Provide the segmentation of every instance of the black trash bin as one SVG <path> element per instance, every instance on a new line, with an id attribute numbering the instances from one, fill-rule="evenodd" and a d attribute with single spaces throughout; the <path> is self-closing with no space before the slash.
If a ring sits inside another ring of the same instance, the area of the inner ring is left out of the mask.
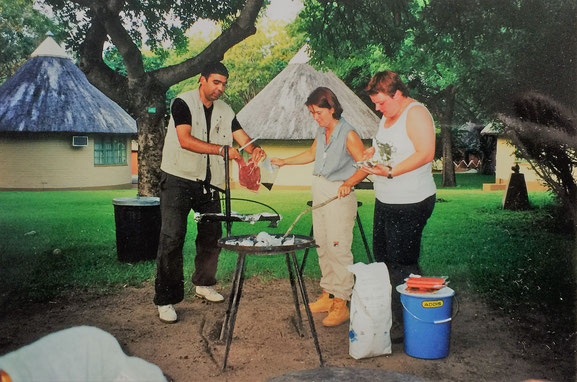
<path id="1" fill-rule="evenodd" d="M 160 210 L 160 202 L 158 197 L 123 197 L 113 199 L 116 229 L 116 240 L 118 260 L 122 262 L 136 262 L 156 259 L 161 225 Z"/>

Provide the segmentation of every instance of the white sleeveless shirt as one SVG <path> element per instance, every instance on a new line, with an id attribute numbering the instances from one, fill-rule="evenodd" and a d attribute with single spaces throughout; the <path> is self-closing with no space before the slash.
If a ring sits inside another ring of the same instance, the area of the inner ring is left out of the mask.
<path id="1" fill-rule="evenodd" d="M 383 116 L 380 122 L 378 131 L 373 141 L 375 152 L 374 159 L 383 160 L 383 156 L 378 155 L 386 151 L 385 162 L 393 167 L 393 179 L 389 179 L 384 176 L 374 176 L 374 186 L 375 196 L 380 202 L 388 204 L 407 204 L 419 202 L 436 193 L 436 188 L 432 174 L 432 161 L 409 172 L 396 176 L 394 172 L 394 167 L 415 152 L 414 146 L 407 133 L 406 123 L 408 111 L 413 107 L 418 105 L 425 107 L 421 103 L 413 102 L 408 105 L 395 123 L 388 128 L 384 128 L 386 118 Z"/>

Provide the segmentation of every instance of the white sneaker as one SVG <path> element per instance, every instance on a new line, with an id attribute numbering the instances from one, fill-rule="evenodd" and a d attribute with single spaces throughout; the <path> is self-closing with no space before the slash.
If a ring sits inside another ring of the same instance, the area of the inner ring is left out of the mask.
<path id="1" fill-rule="evenodd" d="M 166 305 L 158 306 L 159 318 L 162 322 L 167 323 L 175 323 L 177 320 L 177 315 L 175 310 L 172 304 L 168 305 Z"/>
<path id="2" fill-rule="evenodd" d="M 219 293 L 215 291 L 212 287 L 208 286 L 196 286 L 195 293 L 196 297 L 198 297 L 206 300 L 212 302 L 222 302 L 224 301 L 224 297 Z"/>

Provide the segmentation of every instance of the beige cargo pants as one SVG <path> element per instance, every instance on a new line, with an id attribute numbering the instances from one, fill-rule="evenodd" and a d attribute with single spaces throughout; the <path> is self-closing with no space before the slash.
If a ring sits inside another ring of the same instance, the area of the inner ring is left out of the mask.
<path id="1" fill-rule="evenodd" d="M 320 285 L 324 291 L 332 294 L 336 297 L 345 300 L 349 300 L 351 295 L 354 282 L 353 274 L 347 270 L 347 266 L 353 263 L 353 255 L 351 251 L 353 232 L 357 210 L 357 197 L 352 191 L 348 196 L 335 200 L 328 204 L 312 211 L 314 235 L 315 242 L 319 247 L 317 249 L 319 264 L 322 274 Z M 313 206 L 322 203 L 336 195 L 342 181 L 330 181 L 321 176 L 314 176 L 312 184 Z"/>

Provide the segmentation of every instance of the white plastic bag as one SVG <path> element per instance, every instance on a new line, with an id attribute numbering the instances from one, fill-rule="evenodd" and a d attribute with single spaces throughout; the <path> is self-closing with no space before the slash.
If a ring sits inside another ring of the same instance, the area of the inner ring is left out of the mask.
<path id="1" fill-rule="evenodd" d="M 122 382 L 167 382 L 166 378 L 159 367 L 140 358 L 126 355 L 115 337 L 101 329 L 90 326 L 78 326 L 52 333 L 28 345 L 0 357 L 0 369 L 5 370 L 13 381 L 39 382 L 50 381 L 99 381 Z"/>
<path id="2" fill-rule="evenodd" d="M 391 304 L 391 287 L 388 269 L 384 263 L 373 263 L 369 264 L 358 263 L 348 266 L 348 270 L 355 274 L 355 283 L 352 293 L 350 308 L 349 339 L 349 355 L 356 359 L 367 358 L 391 353 L 391 347 L 390 330 L 392 325 Z"/>

